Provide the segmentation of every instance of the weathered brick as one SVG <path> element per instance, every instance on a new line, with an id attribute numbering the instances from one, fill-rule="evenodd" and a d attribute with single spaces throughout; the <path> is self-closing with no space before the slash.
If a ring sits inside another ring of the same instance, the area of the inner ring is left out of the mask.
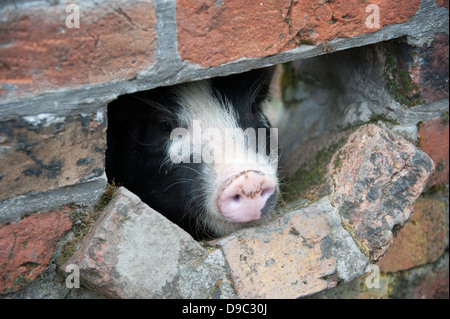
<path id="1" fill-rule="evenodd" d="M 48 113 L 0 123 L 0 186 L 2 190 L 0 194 L 0 201 L 11 199 L 19 195 L 32 194 L 85 182 L 104 174 L 104 154 L 106 147 L 106 121 L 105 114 L 100 111 L 92 115 L 81 115 L 65 117 L 59 117 Z"/>
<path id="2" fill-rule="evenodd" d="M 435 35 L 430 47 L 424 46 L 418 50 L 416 59 L 419 63 L 420 67 L 419 82 L 423 102 L 428 103 L 449 97 L 449 35 L 444 33 L 439 33 Z"/>
<path id="3" fill-rule="evenodd" d="M 447 98 L 449 95 L 449 57 L 448 34 L 442 33 L 436 33 L 430 44 L 425 44 L 420 47 L 411 46 L 403 42 L 388 42 L 378 45 L 381 55 L 380 57 L 385 60 L 385 66 L 384 75 L 387 87 L 394 99 L 404 105 L 413 106 L 424 103 L 426 104 Z"/>
<path id="4" fill-rule="evenodd" d="M 446 114 L 447 118 L 438 118 L 425 122 L 421 124 L 418 132 L 419 142 L 419 147 L 431 157 L 435 164 L 436 169 L 433 175 L 429 180 L 428 185 L 431 186 L 449 183 L 449 130 L 448 113 Z"/>
<path id="5" fill-rule="evenodd" d="M 428 198 L 420 197 L 414 204 L 414 213 L 411 219 L 399 233 L 390 249 L 382 259 L 378 263 L 381 272 L 394 272 L 407 269 L 435 261 L 442 256 L 446 246 L 445 213 L 445 207 L 440 199 Z"/>
<path id="6" fill-rule="evenodd" d="M 385 25 L 402 23 L 408 20 L 418 10 L 420 1 L 389 1 L 385 0 L 371 1 L 328 1 L 308 0 L 295 2 L 286 0 L 260 1 L 214 1 L 210 0 L 196 1 L 181 0 L 176 2 L 176 14 L 178 45 L 179 52 L 182 59 L 206 67 L 215 66 L 242 58 L 253 58 L 271 55 L 298 47 L 303 44 L 315 44 L 330 41 L 337 38 L 346 38 L 377 31 Z M 376 4 L 380 11 L 378 28 L 365 23 L 374 10 L 365 10 L 369 4 Z"/>
<path id="7" fill-rule="evenodd" d="M 80 16 L 80 28 L 66 28 L 66 18 L 71 13 L 66 13 L 66 2 L 43 6 L 28 6 L 18 9 L 12 4 L 3 9 L 0 24 L 0 82 L 0 98 L 22 97 L 51 89 L 67 87 L 77 87 L 84 84 L 94 84 L 133 78 L 141 71 L 149 67 L 154 61 L 155 42 L 156 34 L 155 29 L 156 21 L 154 7 L 150 1 L 130 1 L 117 0 L 97 3 L 83 2 L 79 4 Z"/>
<path id="8" fill-rule="evenodd" d="M 0 225 L 0 293 L 4 293 L 19 289 L 24 284 L 35 279 L 46 267 L 48 263 L 60 236 L 72 227 L 72 223 L 67 213 L 72 209 L 66 207 L 57 210 L 48 212 L 37 213 L 25 218 L 18 222 L 5 225 Z"/>
<path id="9" fill-rule="evenodd" d="M 448 9 L 449 9 L 449 0 L 435 0 L 436 5 L 440 7 L 444 7 Z"/>

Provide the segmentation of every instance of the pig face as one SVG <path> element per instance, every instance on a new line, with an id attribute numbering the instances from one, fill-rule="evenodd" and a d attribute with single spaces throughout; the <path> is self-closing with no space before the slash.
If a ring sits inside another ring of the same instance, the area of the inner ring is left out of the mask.
<path id="1" fill-rule="evenodd" d="M 108 106 L 108 148 L 106 156 L 106 169 L 108 178 L 128 188 L 150 206 L 192 234 L 195 238 L 225 235 L 233 231 L 259 222 L 269 216 L 275 207 L 278 195 L 277 164 L 278 157 L 276 137 L 261 109 L 261 104 L 267 95 L 269 78 L 265 71 L 256 70 L 242 74 L 178 85 L 120 97 Z"/>

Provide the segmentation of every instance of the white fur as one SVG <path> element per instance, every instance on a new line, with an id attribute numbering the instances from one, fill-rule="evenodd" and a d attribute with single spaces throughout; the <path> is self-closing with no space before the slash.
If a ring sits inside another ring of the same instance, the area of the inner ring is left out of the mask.
<path id="1" fill-rule="evenodd" d="M 243 144 L 235 141 L 244 141 L 245 137 L 244 130 L 238 126 L 238 115 L 231 104 L 227 101 L 223 105 L 214 95 L 209 81 L 200 81 L 179 86 L 175 92 L 176 101 L 181 107 L 175 115 L 184 133 L 183 137 L 172 139 L 168 145 L 166 161 L 174 161 L 188 163 L 192 153 L 195 161 L 202 158 L 202 149 L 209 144 L 219 145 L 222 150 L 218 149 L 213 153 L 221 159 L 216 158 L 211 162 L 202 165 L 201 177 L 202 181 L 199 186 L 199 194 L 206 194 L 195 199 L 202 202 L 203 211 L 194 213 L 202 214 L 201 220 L 218 235 L 224 235 L 243 226 L 242 224 L 228 222 L 219 212 L 217 204 L 218 195 L 227 179 L 245 170 L 256 170 L 273 178 L 278 191 L 277 168 L 277 156 L 266 157 L 255 153 L 257 140 L 249 138 L 247 147 L 252 159 L 257 161 L 248 161 L 248 154 Z M 212 136 L 207 132 L 214 132 L 221 135 L 219 140 L 212 141 Z M 184 146 L 184 152 L 180 152 Z"/>

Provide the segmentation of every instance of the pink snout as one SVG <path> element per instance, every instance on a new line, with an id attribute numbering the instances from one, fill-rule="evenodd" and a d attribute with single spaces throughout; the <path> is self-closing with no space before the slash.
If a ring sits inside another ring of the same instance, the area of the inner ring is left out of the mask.
<path id="1" fill-rule="evenodd" d="M 269 198 L 275 193 L 276 189 L 275 181 L 272 178 L 257 171 L 245 171 L 232 177 L 232 178 L 227 181 L 228 185 L 225 186 L 224 190 L 220 193 L 217 201 L 219 210 L 222 216 L 233 222 L 247 222 L 260 219 L 264 208 L 268 203 Z"/>

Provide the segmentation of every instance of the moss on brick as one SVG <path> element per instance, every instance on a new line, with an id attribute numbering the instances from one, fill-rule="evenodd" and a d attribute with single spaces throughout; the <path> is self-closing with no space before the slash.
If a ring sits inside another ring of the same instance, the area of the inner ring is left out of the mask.
<path id="1" fill-rule="evenodd" d="M 289 203 L 299 199 L 300 198 L 306 198 L 309 200 L 313 201 L 317 200 L 324 185 L 327 181 L 327 169 L 334 154 L 345 142 L 345 137 L 340 140 L 329 147 L 318 152 L 313 162 L 314 164 L 308 169 L 300 169 L 280 187 L 284 203 Z M 335 167 L 341 165 L 340 160 L 340 155 L 333 163 Z"/>
<path id="2" fill-rule="evenodd" d="M 410 107 L 418 105 L 422 103 L 420 96 L 420 85 L 413 82 L 408 71 L 401 69 L 398 64 L 398 53 L 395 47 L 392 47 L 387 50 L 386 56 L 384 76 L 387 89 L 391 95 L 397 102 Z"/>
<path id="3" fill-rule="evenodd" d="M 60 255 L 56 260 L 56 265 L 59 267 L 63 265 L 67 260 L 70 257 L 74 254 L 84 236 L 90 231 L 108 203 L 116 196 L 119 187 L 114 182 L 111 184 L 107 184 L 106 190 L 92 210 L 78 209 L 71 213 L 71 218 L 74 222 L 74 225 L 72 229 L 73 235 L 73 239 L 63 245 Z"/>

